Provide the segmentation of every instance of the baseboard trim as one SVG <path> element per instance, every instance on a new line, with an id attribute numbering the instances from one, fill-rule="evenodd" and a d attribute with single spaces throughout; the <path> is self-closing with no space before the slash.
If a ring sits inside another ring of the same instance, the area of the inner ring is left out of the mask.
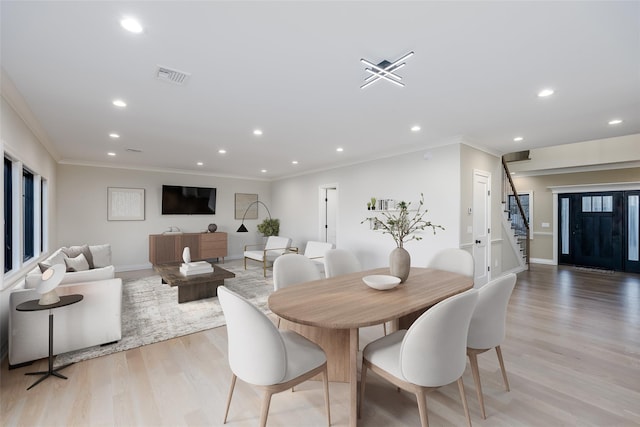
<path id="1" fill-rule="evenodd" d="M 530 257 L 530 262 L 533 263 L 538 264 L 553 265 L 557 265 L 553 260 L 553 259 L 532 258 L 531 258 Z"/>

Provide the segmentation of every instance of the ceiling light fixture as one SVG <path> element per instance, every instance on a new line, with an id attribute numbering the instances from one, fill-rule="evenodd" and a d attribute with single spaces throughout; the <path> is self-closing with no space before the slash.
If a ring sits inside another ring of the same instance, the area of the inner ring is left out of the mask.
<path id="1" fill-rule="evenodd" d="M 359 61 L 372 68 L 365 68 L 365 71 L 372 74 L 365 79 L 365 83 L 359 88 L 363 89 L 368 86 L 381 79 L 388 81 L 402 87 L 406 86 L 401 81 L 402 77 L 394 73 L 396 71 L 407 65 L 401 61 L 403 61 L 415 54 L 411 51 L 394 62 L 384 60 L 377 64 L 375 64 L 363 58 Z"/>
<path id="2" fill-rule="evenodd" d="M 266 169 L 262 169 L 261 171 L 262 173 L 266 173 L 268 171 Z"/>
<path id="3" fill-rule="evenodd" d="M 117 99 L 112 102 L 114 106 L 120 107 L 123 108 L 127 106 L 126 102 L 122 101 L 124 100 Z"/>
<path id="4" fill-rule="evenodd" d="M 221 154 L 225 154 L 228 152 L 224 149 L 221 149 L 217 151 L 219 152 L 217 153 Z"/>
<path id="5" fill-rule="evenodd" d="M 513 140 L 514 142 L 518 142 L 523 141 L 524 138 L 519 136 L 517 138 L 516 136 Z"/>
<path id="6" fill-rule="evenodd" d="M 263 133 L 263 131 L 259 129 L 255 129 L 253 132 L 253 134 L 257 136 L 261 136 Z"/>
<path id="7" fill-rule="evenodd" d="M 133 33 L 138 34 L 143 32 L 143 28 L 139 21 L 134 18 L 129 17 L 122 19 L 120 22 L 121 26 L 128 31 Z"/>
<path id="8" fill-rule="evenodd" d="M 339 152 L 343 152 L 345 150 L 341 147 L 339 147 L 335 149 L 337 150 L 335 151 Z"/>
<path id="9" fill-rule="evenodd" d="M 620 124 L 624 121 L 620 119 L 613 119 L 608 122 L 609 125 L 615 125 Z"/>
<path id="10" fill-rule="evenodd" d="M 116 156 L 116 153 L 114 152 L 109 152 L 107 153 L 108 155 L 114 157 L 112 156 Z"/>
<path id="11" fill-rule="evenodd" d="M 421 130 L 421 127 L 417 125 L 415 125 L 411 127 L 411 131 L 413 132 L 417 132 Z"/>
<path id="12" fill-rule="evenodd" d="M 197 162 L 197 166 L 203 166 L 203 162 Z"/>
<path id="13" fill-rule="evenodd" d="M 292 163 L 293 165 L 297 165 L 299 162 L 297 160 L 293 160 Z"/>
<path id="14" fill-rule="evenodd" d="M 538 94 L 538 97 L 547 97 L 552 95 L 553 93 L 554 95 L 554 90 L 549 88 L 541 90 Z"/>
<path id="15" fill-rule="evenodd" d="M 120 138 L 120 135 L 116 133 L 111 133 L 110 132 L 109 137 L 115 139 Z"/>

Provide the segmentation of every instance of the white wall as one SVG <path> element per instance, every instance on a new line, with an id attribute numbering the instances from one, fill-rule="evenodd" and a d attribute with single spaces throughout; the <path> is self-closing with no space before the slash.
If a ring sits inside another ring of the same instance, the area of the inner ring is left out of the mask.
<path id="1" fill-rule="evenodd" d="M 70 165 L 58 165 L 58 205 L 57 226 L 59 238 L 56 246 L 65 246 L 84 243 L 93 244 L 110 243 L 112 247 L 113 262 L 118 271 L 150 267 L 148 256 L 148 234 L 160 234 L 172 226 L 177 226 L 184 232 L 205 232 L 209 223 L 216 223 L 219 231 L 228 232 L 228 253 L 230 258 L 241 257 L 244 245 L 259 242 L 261 238 L 255 227 L 267 214 L 260 205 L 258 220 L 244 220 L 250 233 L 235 233 L 242 220 L 234 219 L 235 193 L 257 193 L 259 199 L 271 207 L 270 183 L 265 181 L 234 179 L 203 175 Z M 161 215 L 161 188 L 163 184 L 213 187 L 217 188 L 216 215 Z M 145 221 L 107 221 L 107 187 L 145 188 Z"/>
<path id="2" fill-rule="evenodd" d="M 460 145 L 452 145 L 429 150 L 430 157 L 425 160 L 424 151 L 402 155 L 292 178 L 275 181 L 272 186 L 272 203 L 281 223 L 280 234 L 292 238 L 294 244 L 303 248 L 307 240 L 319 240 L 320 203 L 319 190 L 321 186 L 334 185 L 338 188 L 337 239 L 336 246 L 353 251 L 365 268 L 388 266 L 388 254 L 396 246 L 391 237 L 369 229 L 368 223 L 361 224 L 362 220 L 372 214 L 367 210 L 366 203 L 370 198 L 404 200 L 416 207 L 420 197 L 420 193 L 424 193 L 426 208 L 430 211 L 425 218 L 436 224 L 443 225 L 446 229 L 434 235 L 429 231 L 423 232 L 423 240 L 410 242 L 404 247 L 410 252 L 413 266 L 425 266 L 438 249 L 446 247 L 458 247 L 460 232 L 460 176 L 459 167 Z"/>

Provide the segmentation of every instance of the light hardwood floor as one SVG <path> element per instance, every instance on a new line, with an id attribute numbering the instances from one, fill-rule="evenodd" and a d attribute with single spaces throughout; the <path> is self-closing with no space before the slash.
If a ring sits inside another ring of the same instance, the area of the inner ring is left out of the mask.
<path id="1" fill-rule="evenodd" d="M 495 351 L 478 356 L 487 414 L 487 420 L 481 419 L 470 369 L 463 376 L 473 424 L 481 426 L 640 426 L 640 275 L 617 273 L 613 275 L 579 271 L 573 268 L 534 265 L 531 271 L 520 273 L 508 310 L 507 336 L 502 348 L 511 387 L 510 393 L 504 390 Z M 72 425 L 81 426 L 123 425 L 128 426 L 221 426 L 230 377 L 226 354 L 226 329 L 223 327 L 75 364 L 63 371 L 70 378 L 66 381 L 51 377 L 27 392 L 34 377 L 24 376 L 25 372 L 47 368 L 45 359 L 30 366 L 8 371 L 5 359 L 0 372 L 0 424 L 4 426 Z M 402 393 L 373 374 L 369 376 L 360 426 L 419 426 L 417 406 L 412 394 Z M 326 426 L 321 381 L 312 381 L 273 397 L 268 426 Z M 466 425 L 456 383 L 428 394 L 428 413 L 431 426 Z M 255 426 L 259 419 L 260 397 L 253 388 L 239 381 L 229 415 L 228 426 Z M 348 426 L 348 392 L 346 383 L 330 383 L 332 426 Z M 361 346 L 380 336 L 382 327 L 361 329 Z"/>

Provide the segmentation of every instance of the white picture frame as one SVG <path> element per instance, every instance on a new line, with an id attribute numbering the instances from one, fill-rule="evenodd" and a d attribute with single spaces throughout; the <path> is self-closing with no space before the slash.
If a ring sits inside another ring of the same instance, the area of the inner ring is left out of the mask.
<path id="1" fill-rule="evenodd" d="M 145 220 L 145 189 L 137 188 L 129 188 L 107 187 L 107 221 L 141 221 Z"/>

